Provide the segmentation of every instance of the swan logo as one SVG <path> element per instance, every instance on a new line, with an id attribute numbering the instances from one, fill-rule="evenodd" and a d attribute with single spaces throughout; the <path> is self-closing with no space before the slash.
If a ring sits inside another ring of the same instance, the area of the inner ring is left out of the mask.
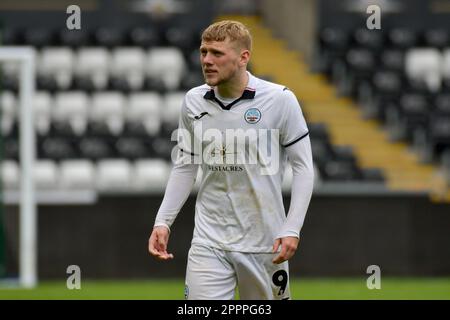
<path id="1" fill-rule="evenodd" d="M 244 117 L 246 122 L 251 124 L 255 124 L 259 122 L 261 118 L 261 112 L 256 108 L 249 108 L 245 113 Z"/>

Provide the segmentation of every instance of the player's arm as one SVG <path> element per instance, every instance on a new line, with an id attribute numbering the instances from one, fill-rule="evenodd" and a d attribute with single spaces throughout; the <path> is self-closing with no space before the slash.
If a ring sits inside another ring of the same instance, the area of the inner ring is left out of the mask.
<path id="1" fill-rule="evenodd" d="M 193 136 L 192 123 L 192 119 L 188 115 L 185 96 L 181 110 L 178 134 L 178 155 L 170 175 L 163 200 L 157 214 L 152 232 L 149 239 L 148 248 L 150 254 L 161 260 L 167 260 L 173 258 L 173 255 L 167 252 L 167 248 L 170 232 L 170 228 L 187 199 L 195 182 L 199 165 L 195 163 L 193 156 L 192 140 Z"/>
<path id="2" fill-rule="evenodd" d="M 173 255 L 167 252 L 167 248 L 170 232 L 170 228 L 179 212 L 186 201 L 191 191 L 194 184 L 198 169 L 198 164 L 179 164 L 174 166 L 170 175 L 162 203 L 156 217 L 153 230 L 149 239 L 148 248 L 150 254 L 161 260 L 167 260 L 173 258 Z"/>
<path id="3" fill-rule="evenodd" d="M 277 236 L 274 242 L 273 251 L 277 252 L 281 246 L 280 252 L 273 260 L 274 263 L 280 263 L 289 259 L 293 256 L 297 249 L 299 241 L 299 234 L 302 227 L 312 194 L 314 181 L 314 171 L 310 140 L 307 126 L 299 104 L 294 94 L 288 90 L 284 90 L 281 96 L 284 115 L 284 120 L 281 126 L 281 135 L 280 142 L 287 155 L 293 171 L 293 179 L 291 191 L 291 199 L 290 208 L 285 222 Z"/>
<path id="4" fill-rule="evenodd" d="M 285 149 L 293 171 L 293 180 L 292 184 L 290 208 L 285 222 L 279 235 L 275 241 L 274 248 L 274 252 L 278 251 L 279 246 L 281 246 L 281 250 L 278 255 L 274 258 L 274 263 L 280 263 L 291 258 L 297 250 L 299 239 L 299 234 L 303 224 L 313 191 L 314 175 L 313 162 L 311 152 L 311 148 L 309 136 L 306 136 L 300 141 L 290 146 Z"/>

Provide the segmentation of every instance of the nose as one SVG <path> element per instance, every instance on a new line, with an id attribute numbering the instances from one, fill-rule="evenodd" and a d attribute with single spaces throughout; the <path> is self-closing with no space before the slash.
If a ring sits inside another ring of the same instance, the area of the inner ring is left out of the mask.
<path id="1" fill-rule="evenodd" d="M 211 54 L 207 53 L 203 56 L 202 54 L 200 57 L 200 61 L 201 59 L 202 64 L 207 65 L 211 65 L 212 63 Z"/>

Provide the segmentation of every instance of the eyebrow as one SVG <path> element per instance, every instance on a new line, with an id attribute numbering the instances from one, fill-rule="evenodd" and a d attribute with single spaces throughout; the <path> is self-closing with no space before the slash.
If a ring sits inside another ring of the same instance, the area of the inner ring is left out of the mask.
<path id="1" fill-rule="evenodd" d="M 224 51 L 217 49 L 212 48 L 208 50 L 206 47 L 200 47 L 200 52 L 205 51 L 209 51 L 213 53 L 224 53 Z"/>

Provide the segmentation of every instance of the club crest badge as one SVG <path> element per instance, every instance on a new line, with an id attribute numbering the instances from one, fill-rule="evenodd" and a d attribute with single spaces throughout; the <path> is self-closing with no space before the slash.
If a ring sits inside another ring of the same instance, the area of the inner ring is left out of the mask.
<path id="1" fill-rule="evenodd" d="M 245 113 L 244 118 L 246 122 L 251 124 L 255 124 L 259 122 L 261 118 L 261 112 L 256 108 L 249 108 Z"/>

